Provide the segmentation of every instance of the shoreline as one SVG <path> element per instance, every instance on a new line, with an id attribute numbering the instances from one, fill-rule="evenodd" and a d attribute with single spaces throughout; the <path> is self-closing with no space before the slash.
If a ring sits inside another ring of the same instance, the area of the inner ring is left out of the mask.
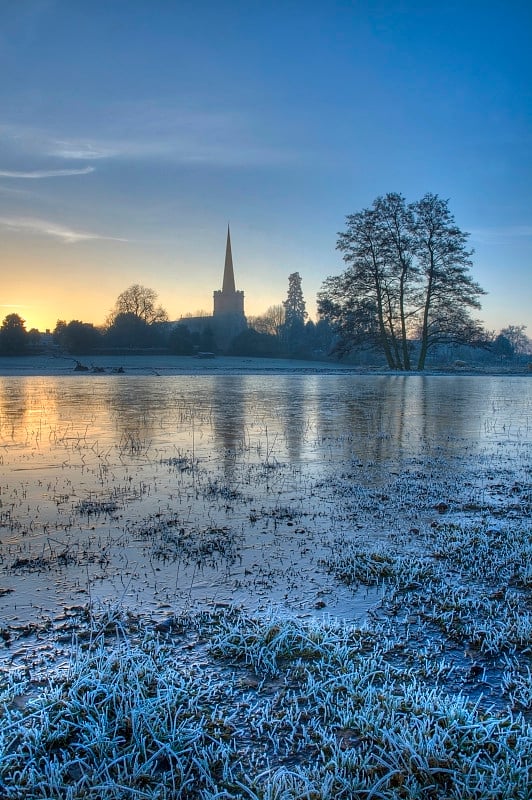
<path id="1" fill-rule="evenodd" d="M 206 359 L 195 356 L 150 355 L 101 355 L 76 357 L 67 355 L 0 356 L 0 377 L 121 376 L 157 376 L 246 375 L 277 374 L 406 376 L 469 376 L 532 377 L 532 373 L 527 364 L 514 369 L 465 365 L 450 365 L 446 367 L 430 368 L 423 371 L 394 371 L 384 367 L 362 366 L 331 361 L 294 359 L 221 356 Z"/>

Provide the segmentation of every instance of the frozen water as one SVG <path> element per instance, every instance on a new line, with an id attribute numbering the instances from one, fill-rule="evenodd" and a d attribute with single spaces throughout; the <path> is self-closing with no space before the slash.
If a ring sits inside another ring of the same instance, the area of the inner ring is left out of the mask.
<path id="1" fill-rule="evenodd" d="M 304 613 L 362 614 L 375 600 L 378 589 L 358 592 L 336 584 L 321 562 L 328 552 L 357 537 L 385 542 L 390 533 L 405 537 L 410 527 L 428 523 L 438 500 L 448 505 L 494 504 L 501 486 L 529 480 L 532 411 L 530 381 L 523 377 L 403 376 L 286 373 L 225 375 L 0 377 L 0 589 L 0 611 L 4 620 L 23 620 L 54 613 L 68 603 L 117 602 L 149 611 L 238 602 L 254 609 L 274 602 Z"/>

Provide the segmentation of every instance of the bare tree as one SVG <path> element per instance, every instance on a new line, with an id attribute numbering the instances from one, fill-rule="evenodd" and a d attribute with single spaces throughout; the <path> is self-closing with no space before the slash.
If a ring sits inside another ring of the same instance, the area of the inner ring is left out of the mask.
<path id="1" fill-rule="evenodd" d="M 499 335 L 505 338 L 509 343 L 512 349 L 513 354 L 518 355 L 532 353 L 532 343 L 529 337 L 525 333 L 527 325 L 509 325 L 501 330 Z"/>
<path id="2" fill-rule="evenodd" d="M 156 305 L 158 294 L 153 289 L 137 284 L 133 284 L 119 295 L 107 321 L 108 326 L 112 325 L 117 317 L 122 314 L 131 314 L 149 325 L 159 322 L 164 322 L 168 320 L 168 315 L 165 309 L 160 305 Z"/>
<path id="3" fill-rule="evenodd" d="M 342 347 L 348 351 L 350 339 L 354 345 L 363 341 L 381 348 L 391 369 L 408 369 L 410 364 L 408 351 L 407 328 L 407 291 L 412 261 L 410 227 L 411 216 L 401 195 L 390 194 L 375 200 L 372 207 L 347 217 L 347 230 L 339 235 L 337 246 L 348 266 L 343 276 L 327 280 L 318 296 L 319 314 L 335 322 L 342 336 Z"/>
<path id="4" fill-rule="evenodd" d="M 413 262 L 413 241 L 412 230 L 413 216 L 402 195 L 395 193 L 389 193 L 385 197 L 376 199 L 374 207 L 381 233 L 381 245 L 390 280 L 390 287 L 394 285 L 394 293 L 399 319 L 399 332 L 394 331 L 390 319 L 390 331 L 393 336 L 396 363 L 406 370 L 410 370 L 409 323 L 414 312 L 408 306 L 409 299 L 408 290 L 417 272 Z"/>
<path id="5" fill-rule="evenodd" d="M 349 268 L 339 276 L 332 276 L 326 279 L 318 296 L 318 309 L 320 320 L 329 324 L 336 333 L 336 337 L 331 337 L 333 342 L 332 352 L 341 357 L 348 355 L 353 348 L 361 347 L 382 349 L 387 360 L 388 366 L 393 369 L 396 367 L 386 333 L 381 311 L 376 299 L 358 291 L 353 269 Z"/>
<path id="6" fill-rule="evenodd" d="M 278 337 L 285 322 L 285 310 L 283 304 L 276 304 L 268 307 L 266 311 L 261 315 L 248 318 L 249 326 L 258 332 L 276 336 Z"/>
<path id="7" fill-rule="evenodd" d="M 384 354 L 390 369 L 411 370 L 411 352 L 414 338 L 419 338 L 418 369 L 423 370 L 429 349 L 444 341 L 475 343 L 481 338 L 481 324 L 470 317 L 470 308 L 480 308 L 478 297 L 485 293 L 469 274 L 472 253 L 466 248 L 467 236 L 455 224 L 447 202 L 432 194 L 425 195 L 420 201 L 407 205 L 402 195 L 391 193 L 375 200 L 372 207 L 347 217 L 347 230 L 339 234 L 337 248 L 343 252 L 347 268 L 343 274 L 326 279 L 318 297 L 319 315 L 334 324 L 340 337 L 336 346 L 337 352 L 344 353 L 361 344 L 378 347 Z"/>
<path id="8" fill-rule="evenodd" d="M 204 309 L 198 309 L 193 312 L 186 312 L 182 317 L 182 319 L 188 319 L 199 318 L 212 317 L 211 312 Z"/>
<path id="9" fill-rule="evenodd" d="M 424 369 L 428 349 L 443 340 L 463 342 L 474 340 L 480 331 L 480 324 L 471 321 L 468 309 L 481 307 L 478 297 L 486 292 L 472 278 L 469 273 L 472 263 L 472 251 L 467 249 L 467 235 L 457 227 L 448 207 L 448 202 L 433 194 L 428 194 L 412 205 L 414 220 L 412 228 L 415 239 L 415 249 L 419 267 L 424 279 L 420 334 L 421 346 L 418 361 L 418 370 Z"/>

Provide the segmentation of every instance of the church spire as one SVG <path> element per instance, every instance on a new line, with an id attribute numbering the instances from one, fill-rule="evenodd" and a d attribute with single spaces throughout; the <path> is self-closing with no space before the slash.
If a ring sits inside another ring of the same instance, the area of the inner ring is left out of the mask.
<path id="1" fill-rule="evenodd" d="M 231 316 L 239 319 L 243 326 L 246 326 L 244 311 L 244 292 L 235 290 L 235 282 L 231 247 L 230 230 L 228 224 L 227 233 L 227 238 L 223 282 L 222 290 L 218 290 L 214 291 L 214 304 L 213 317 L 226 317 Z"/>
<path id="2" fill-rule="evenodd" d="M 229 225 L 228 223 L 226 249 L 224 270 L 222 290 L 225 293 L 235 293 L 235 284 L 231 246 Z"/>

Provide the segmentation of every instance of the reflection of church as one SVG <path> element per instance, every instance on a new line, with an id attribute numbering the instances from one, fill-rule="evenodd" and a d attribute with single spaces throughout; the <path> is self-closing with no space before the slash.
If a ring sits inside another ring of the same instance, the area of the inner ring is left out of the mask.
<path id="1" fill-rule="evenodd" d="M 235 282 L 229 225 L 228 227 L 222 289 L 214 291 L 214 300 L 213 315 L 202 317 L 188 317 L 181 320 L 193 333 L 199 332 L 204 334 L 210 331 L 213 337 L 215 346 L 221 350 L 226 350 L 234 338 L 248 326 L 244 311 L 244 292 L 235 289 Z"/>

